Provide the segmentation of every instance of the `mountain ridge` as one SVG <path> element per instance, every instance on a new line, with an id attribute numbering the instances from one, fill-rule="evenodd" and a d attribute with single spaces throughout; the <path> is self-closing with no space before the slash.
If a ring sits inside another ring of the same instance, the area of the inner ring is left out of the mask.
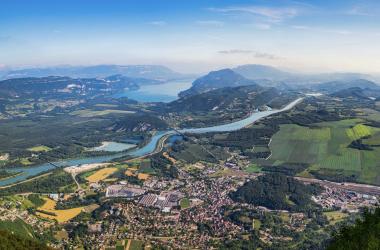
<path id="1" fill-rule="evenodd" d="M 203 93 L 220 88 L 227 87 L 233 87 L 253 85 L 257 85 L 255 81 L 248 79 L 233 71 L 232 69 L 227 68 L 223 69 L 209 72 L 208 74 L 197 79 L 192 83 L 192 87 L 190 89 L 183 91 L 179 93 L 179 97 L 183 97 Z"/>
<path id="2" fill-rule="evenodd" d="M 79 78 L 93 78 L 106 77 L 112 75 L 122 75 L 130 77 L 148 78 L 158 80 L 168 80 L 187 77 L 187 75 L 176 72 L 165 66 L 159 65 L 124 65 L 104 64 L 99 65 L 87 66 L 63 66 L 35 68 L 30 68 L 11 70 L 6 70 L 0 73 L 0 79 L 6 79 L 28 77 L 36 77 L 59 76 L 65 76 Z"/>

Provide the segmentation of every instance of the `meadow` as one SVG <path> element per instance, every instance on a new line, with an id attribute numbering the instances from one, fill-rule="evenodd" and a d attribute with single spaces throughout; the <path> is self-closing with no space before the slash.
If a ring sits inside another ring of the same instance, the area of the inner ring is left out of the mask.
<path id="1" fill-rule="evenodd" d="M 7 220 L 1 220 L 0 223 L 0 230 L 7 230 L 13 233 L 14 234 L 20 235 L 26 238 L 31 239 L 35 238 L 34 231 L 32 227 L 26 223 L 21 219 L 18 218 L 13 221 Z"/>
<path id="2" fill-rule="evenodd" d="M 330 224 L 337 224 L 335 223 L 345 220 L 343 219 L 349 216 L 349 214 L 340 212 L 341 211 L 331 211 L 329 212 L 325 212 L 323 213 L 327 218 Z"/>
<path id="3" fill-rule="evenodd" d="M 180 205 L 181 209 L 185 209 L 189 207 L 190 207 L 190 203 L 191 203 L 189 199 L 188 198 L 184 198 L 180 201 Z"/>
<path id="4" fill-rule="evenodd" d="M 71 113 L 73 115 L 79 116 L 84 118 L 88 118 L 100 116 L 103 116 L 111 114 L 130 114 L 135 113 L 134 111 L 120 110 L 113 110 L 109 109 L 103 110 L 94 110 L 85 109 L 81 110 L 78 110 Z"/>
<path id="5" fill-rule="evenodd" d="M 338 174 L 352 178 L 356 178 L 355 181 L 374 184 L 380 184 L 380 174 L 378 170 L 380 166 L 378 158 L 380 151 L 380 147 L 372 147 L 371 150 L 360 150 L 355 148 L 349 147 L 353 141 L 361 139 L 365 144 L 372 145 L 377 145 L 380 141 L 380 128 L 371 127 L 361 124 L 364 122 L 359 119 L 351 119 L 339 121 L 318 123 L 308 127 L 291 124 L 281 125 L 280 130 L 273 137 L 270 146 L 272 154 L 268 162 L 277 165 L 292 163 L 300 163 L 307 164 L 309 172 L 313 173 Z"/>
<path id="6" fill-rule="evenodd" d="M 27 149 L 28 151 L 33 152 L 47 152 L 51 150 L 51 148 L 43 145 L 38 145 L 40 146 L 35 146 Z"/>

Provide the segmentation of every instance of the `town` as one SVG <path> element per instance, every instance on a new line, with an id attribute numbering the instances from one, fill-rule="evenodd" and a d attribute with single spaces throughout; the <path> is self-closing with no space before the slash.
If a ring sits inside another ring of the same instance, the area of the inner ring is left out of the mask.
<path id="1" fill-rule="evenodd" d="M 237 163 L 227 162 L 223 164 L 212 164 L 199 162 L 179 169 L 178 178 L 159 176 L 139 172 L 140 162 L 126 162 L 70 167 L 64 169 L 71 174 L 75 173 L 72 177 L 77 180 L 78 187 L 75 192 L 68 194 L 59 193 L 39 194 L 25 193 L 12 196 L 13 198 L 0 197 L 0 220 L 11 221 L 23 220 L 39 233 L 50 229 L 55 239 L 51 247 L 60 248 L 90 245 L 98 249 L 129 249 L 135 245 L 141 249 L 159 245 L 175 249 L 186 248 L 196 248 L 201 245 L 210 248 L 218 247 L 221 242 L 228 239 L 242 237 L 256 231 L 261 241 L 269 245 L 273 241 L 290 241 L 291 237 L 274 234 L 265 224 L 268 216 L 277 216 L 282 219 L 283 227 L 295 232 L 302 232 L 312 219 L 305 213 L 269 209 L 265 207 L 236 202 L 231 199 L 230 194 L 247 182 L 258 178 L 261 174 L 244 172 L 244 157 Z M 378 204 L 379 192 L 363 193 L 360 185 L 356 185 L 351 188 L 330 182 L 326 185 L 319 181 L 324 191 L 320 194 L 312 197 L 312 201 L 318 204 L 330 223 L 334 224 L 358 213 L 363 207 L 373 207 Z M 249 224 L 238 222 L 228 215 L 248 210 L 259 215 L 251 219 Z M 36 209 L 25 209 L 31 201 L 26 202 L 32 195 L 44 201 Z M 135 185 L 122 178 L 113 178 L 118 171 L 124 173 L 125 177 L 140 180 Z M 69 236 L 80 233 L 81 241 Z M 97 197 L 96 202 L 90 197 Z"/>

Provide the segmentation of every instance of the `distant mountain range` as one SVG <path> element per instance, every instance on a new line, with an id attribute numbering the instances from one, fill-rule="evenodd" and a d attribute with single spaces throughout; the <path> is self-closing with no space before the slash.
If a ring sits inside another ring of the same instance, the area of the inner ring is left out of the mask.
<path id="1" fill-rule="evenodd" d="M 213 71 L 204 76 L 197 79 L 193 82 L 191 88 L 180 93 L 179 92 L 179 96 L 182 97 L 199 94 L 203 93 L 220 88 L 229 87 L 234 87 L 252 85 L 256 85 L 255 81 L 246 78 L 242 76 L 234 71 L 230 69 L 221 69 L 223 70 Z"/>
<path id="2" fill-rule="evenodd" d="M 380 85 L 377 84 L 371 81 L 370 81 L 363 79 L 354 79 L 356 80 L 340 81 L 332 81 L 314 85 L 312 88 L 318 91 L 322 91 L 324 92 L 331 93 L 342 90 L 352 88 L 368 89 L 373 90 L 380 90 Z"/>
<path id="3" fill-rule="evenodd" d="M 166 107 L 168 112 L 206 112 L 224 110 L 247 110 L 251 111 L 264 105 L 268 105 L 274 108 L 278 108 L 287 103 L 294 97 L 293 93 L 279 91 L 278 89 L 271 87 L 263 87 L 255 84 L 247 86 L 227 87 L 211 90 L 207 92 L 191 95 L 187 95 L 182 97 L 177 100 L 167 104 Z"/>
<path id="4" fill-rule="evenodd" d="M 292 74 L 278 69 L 270 66 L 252 64 L 248 64 L 246 65 L 242 65 L 232 69 L 235 72 L 249 79 L 257 80 L 258 79 L 265 79 L 275 81 L 284 80 L 288 79 L 292 77 Z"/>
<path id="5" fill-rule="evenodd" d="M 159 84 L 161 81 L 142 78 L 133 78 L 120 75 L 114 75 L 103 79 L 89 78 L 75 78 L 55 76 L 43 77 L 32 77 L 11 79 L 0 81 L 0 98 L 37 98 L 44 97 L 65 98 L 69 98 L 81 96 L 91 97 L 96 95 L 116 93 L 125 89 L 138 89 L 141 85 L 148 84 Z"/>
<path id="6" fill-rule="evenodd" d="M 75 78 L 96 78 L 107 77 L 113 75 L 122 75 L 134 78 L 142 78 L 160 80 L 168 80 L 189 77 L 189 75 L 182 74 L 174 71 L 164 66 L 158 65 L 98 65 L 94 66 L 64 66 L 40 68 L 33 68 L 13 70 L 6 70 L 0 71 L 0 79 L 20 78 L 31 77 L 63 76 Z"/>
<path id="7" fill-rule="evenodd" d="M 303 85 L 308 84 L 315 84 L 330 81 L 347 81 L 351 80 L 360 79 L 374 80 L 373 76 L 364 74 L 356 73 L 332 73 L 310 74 L 306 74 L 287 72 L 270 66 L 262 65 L 250 64 L 242 65 L 232 69 L 232 70 L 246 78 L 254 80 L 260 80 L 264 79 L 267 80 L 272 81 L 272 86 L 280 83 L 291 84 Z M 270 84 L 270 82 L 267 83 Z"/>
<path id="8" fill-rule="evenodd" d="M 358 87 L 363 89 L 378 90 L 380 86 L 374 82 L 367 80 L 372 76 L 353 73 L 335 73 L 327 74 L 303 75 L 286 72 L 269 66 L 259 65 L 243 65 L 232 69 L 224 69 L 210 72 L 206 75 L 199 78 L 194 81 L 191 88 L 180 93 L 179 96 L 184 97 L 203 93 L 220 88 L 231 87 L 255 85 L 260 85 L 264 87 L 275 87 L 280 90 L 313 89 L 313 90 L 327 93 L 331 93 L 350 88 Z M 368 79 L 364 79 L 363 77 L 367 77 Z"/>

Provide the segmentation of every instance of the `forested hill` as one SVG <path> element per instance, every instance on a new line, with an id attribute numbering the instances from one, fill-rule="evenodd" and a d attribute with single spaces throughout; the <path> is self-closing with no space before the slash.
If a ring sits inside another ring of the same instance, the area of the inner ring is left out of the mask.
<path id="1" fill-rule="evenodd" d="M 326 250 L 346 250 L 369 249 L 380 249 L 380 206 L 373 211 L 374 212 L 365 211 L 363 216 L 363 220 L 358 220 L 355 225 L 343 227 L 333 238 Z"/>
<path id="2" fill-rule="evenodd" d="M 318 84 L 312 87 L 318 91 L 321 91 L 329 93 L 331 93 L 351 88 L 359 88 L 363 90 L 380 90 L 380 85 L 379 85 L 374 82 L 363 79 L 355 79 L 357 80 L 341 81 L 332 81 L 319 84 Z"/>
<path id="3" fill-rule="evenodd" d="M 292 93 L 281 92 L 275 88 L 265 88 L 258 85 L 251 85 L 249 86 L 221 88 L 200 94 L 183 97 L 166 105 L 167 112 L 188 112 L 207 111 L 230 110 L 237 109 L 251 111 L 264 105 L 268 105 L 274 108 L 278 108 L 288 103 L 294 96 Z"/>
<path id="4" fill-rule="evenodd" d="M 61 76 L 65 76 L 75 78 L 89 78 L 106 77 L 112 75 L 122 75 L 134 78 L 144 78 L 162 80 L 176 79 L 186 77 L 186 75 L 181 74 L 161 65 L 95 65 L 91 66 L 64 66 L 40 68 L 31 68 L 12 70 L 0 72 L 0 79 L 22 78 L 33 77 Z"/>
<path id="5" fill-rule="evenodd" d="M 252 80 L 260 79 L 277 80 L 282 80 L 290 78 L 295 76 L 289 73 L 270 66 L 264 65 L 250 64 L 246 64 L 248 65 L 241 65 L 234 68 L 232 70 L 241 75 L 249 79 L 254 79 Z"/>
<path id="6" fill-rule="evenodd" d="M 205 76 L 201 77 L 194 81 L 191 88 L 180 93 L 179 96 L 182 97 L 194 95 L 207 92 L 213 90 L 220 88 L 228 87 L 232 87 L 252 85 L 256 85 L 255 81 L 246 78 L 237 73 L 230 69 L 221 69 L 223 70 L 213 71 Z"/>
<path id="7" fill-rule="evenodd" d="M 7 231 L 1 230 L 0 231 L 0 250 L 16 249 L 21 250 L 27 250 L 31 249 L 38 250 L 53 250 L 53 249 L 37 241 L 25 238 L 21 236 Z"/>
<path id="8" fill-rule="evenodd" d="M 378 90 L 374 89 L 363 89 L 359 87 L 353 87 L 341 90 L 340 90 L 331 94 L 331 96 L 342 98 L 349 98 L 362 99 L 370 99 L 375 98 L 375 99 L 380 97 L 380 87 Z"/>
<path id="9" fill-rule="evenodd" d="M 35 77 L 11 79 L 0 81 L 0 97 L 5 98 L 31 98 L 50 97 L 61 98 L 77 96 L 90 96 L 104 93 L 120 91 L 126 88 L 131 89 L 137 89 L 140 85 L 147 84 L 159 84 L 161 81 L 141 78 L 134 78 L 118 75 L 114 75 L 103 79 L 91 78 L 75 78 L 55 76 L 43 77 L 39 78 Z"/>
<path id="10" fill-rule="evenodd" d="M 294 211 L 309 211 L 318 205 L 311 201 L 311 196 L 319 193 L 323 190 L 320 186 L 312 184 L 306 185 L 299 181 L 291 177 L 288 177 L 282 174 L 273 173 L 260 176 L 255 180 L 251 180 L 240 187 L 237 191 L 230 194 L 231 198 L 235 201 L 253 204 L 257 206 L 263 206 L 270 209 Z"/>

